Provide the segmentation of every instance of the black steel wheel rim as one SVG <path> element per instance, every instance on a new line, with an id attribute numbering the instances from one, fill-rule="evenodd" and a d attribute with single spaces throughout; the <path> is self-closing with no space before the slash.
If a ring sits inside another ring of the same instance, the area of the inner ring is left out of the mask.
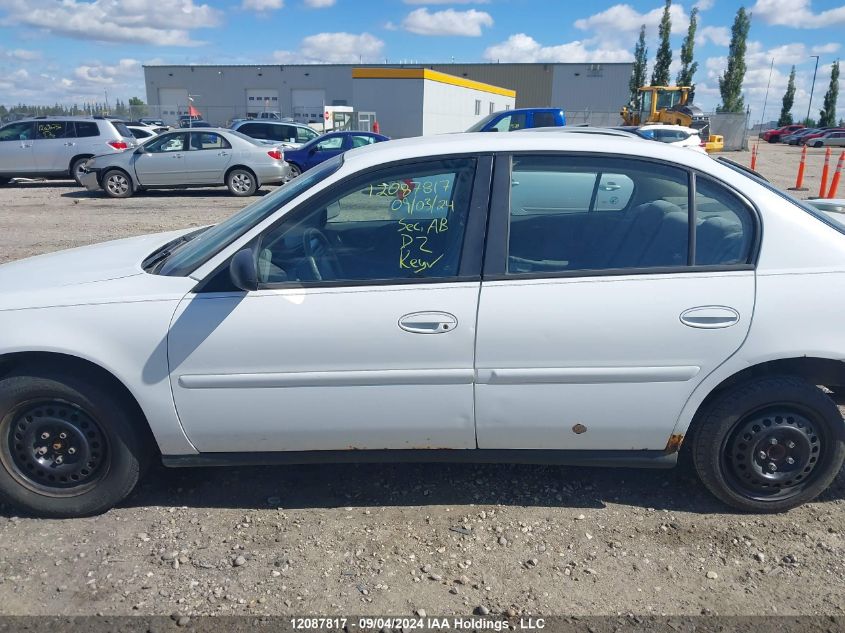
<path id="1" fill-rule="evenodd" d="M 792 405 L 782 405 L 767 408 L 745 416 L 736 423 L 724 442 L 721 453 L 722 468 L 728 482 L 735 491 L 750 499 L 761 501 L 776 501 L 786 499 L 798 494 L 814 481 L 826 449 L 826 439 L 823 428 L 812 413 Z"/>
<path id="2" fill-rule="evenodd" d="M 77 496 L 93 488 L 107 472 L 109 463 L 108 439 L 94 417 L 78 405 L 66 401 L 53 399 L 21 404 L 6 417 L 8 425 L 2 435 L 2 456 L 4 464 L 11 475 L 27 488 L 51 496 Z"/>

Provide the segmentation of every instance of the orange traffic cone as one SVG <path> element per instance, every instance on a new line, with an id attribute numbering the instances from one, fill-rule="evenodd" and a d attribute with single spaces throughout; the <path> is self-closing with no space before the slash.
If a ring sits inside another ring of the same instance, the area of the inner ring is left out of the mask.
<path id="1" fill-rule="evenodd" d="M 820 198 L 824 198 L 826 193 L 826 189 L 828 180 L 830 159 L 831 157 L 831 149 L 829 146 L 826 151 L 819 192 L 818 197 Z"/>
<path id="2" fill-rule="evenodd" d="M 840 181 L 843 165 L 845 162 L 845 150 L 840 155 L 834 175 L 832 179 L 830 188 L 826 197 L 829 199 L 835 198 Z"/>
<path id="3" fill-rule="evenodd" d="M 756 171 L 757 153 L 758 144 L 755 144 L 755 145 L 752 149 L 751 161 L 750 168 L 752 171 Z"/>
<path id="4" fill-rule="evenodd" d="M 796 182 L 795 186 L 788 189 L 795 191 L 807 191 L 808 189 L 803 186 L 803 182 L 805 170 L 807 147 L 808 146 L 804 145 L 802 150 Z"/>

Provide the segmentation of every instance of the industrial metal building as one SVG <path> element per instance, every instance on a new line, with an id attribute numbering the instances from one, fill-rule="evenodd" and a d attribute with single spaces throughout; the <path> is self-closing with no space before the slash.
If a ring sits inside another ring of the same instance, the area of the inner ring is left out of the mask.
<path id="1" fill-rule="evenodd" d="M 319 121 L 323 115 L 324 106 L 345 105 L 361 110 L 360 104 L 355 103 L 353 68 L 410 69 L 427 69 L 517 92 L 515 107 L 559 107 L 567 111 L 614 113 L 627 102 L 632 63 L 475 63 L 469 64 L 446 63 L 442 64 L 383 64 L 371 65 L 361 64 L 144 66 L 147 100 L 151 111 L 170 121 L 187 112 L 190 103 L 212 124 L 224 124 L 232 119 L 269 113 L 291 116 L 300 121 Z M 402 107 L 392 103 L 389 93 L 382 95 L 379 109 Z M 485 107 L 476 118 L 490 113 Z"/>

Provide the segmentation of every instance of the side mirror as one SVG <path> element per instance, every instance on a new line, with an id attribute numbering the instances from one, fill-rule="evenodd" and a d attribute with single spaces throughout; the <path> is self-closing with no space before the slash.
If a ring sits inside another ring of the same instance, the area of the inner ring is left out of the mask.
<path id="1" fill-rule="evenodd" d="M 229 268 L 231 281 L 238 288 L 245 291 L 254 291 L 258 289 L 258 277 L 257 266 L 254 253 L 252 249 L 246 248 L 236 253 L 230 262 Z"/>
<path id="2" fill-rule="evenodd" d="M 309 151 L 309 155 L 312 155 L 316 153 L 317 152 L 317 148 L 316 147 L 312 147 Z"/>

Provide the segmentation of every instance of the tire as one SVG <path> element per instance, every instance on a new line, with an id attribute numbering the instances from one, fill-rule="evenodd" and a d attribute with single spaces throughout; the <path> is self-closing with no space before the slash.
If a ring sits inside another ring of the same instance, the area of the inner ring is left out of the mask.
<path id="1" fill-rule="evenodd" d="M 83 157 L 75 160 L 71 165 L 69 173 L 74 180 L 79 186 L 83 186 L 82 179 L 82 175 L 81 171 L 82 167 L 89 159 L 88 157 Z"/>
<path id="2" fill-rule="evenodd" d="M 114 395 L 114 390 L 96 383 L 86 384 L 69 374 L 58 373 L 45 375 L 16 375 L 0 380 L 0 498 L 36 516 L 59 518 L 88 516 L 103 513 L 125 498 L 134 488 L 150 454 L 140 421 L 122 399 Z"/>
<path id="3" fill-rule="evenodd" d="M 300 167 L 294 163 L 289 163 L 290 170 L 289 175 L 289 181 L 301 175 L 302 171 Z"/>
<path id="4" fill-rule="evenodd" d="M 782 376 L 752 379 L 728 389 L 700 412 L 695 421 L 692 451 L 693 464 L 702 483 L 721 501 L 742 511 L 768 513 L 785 511 L 812 500 L 830 485 L 841 469 L 845 455 L 845 428 L 841 414 L 831 399 L 814 385 L 795 377 Z"/>
<path id="5" fill-rule="evenodd" d="M 101 179 L 101 185 L 104 191 L 109 197 L 116 198 L 127 198 L 133 195 L 134 191 L 134 187 L 130 176 L 123 171 L 118 169 L 113 169 L 106 172 Z"/>
<path id="6" fill-rule="evenodd" d="M 257 183 L 254 174 L 248 170 L 241 168 L 237 168 L 230 171 L 226 177 L 226 185 L 231 193 L 236 196 L 242 197 L 251 196 L 255 194 L 257 190 Z"/>
<path id="7" fill-rule="evenodd" d="M 768 140 L 769 143 L 778 143 L 781 137 L 773 135 Z"/>
<path id="8" fill-rule="evenodd" d="M 815 141 L 811 146 L 814 148 L 819 148 L 823 146 L 823 143 L 820 141 Z"/>

